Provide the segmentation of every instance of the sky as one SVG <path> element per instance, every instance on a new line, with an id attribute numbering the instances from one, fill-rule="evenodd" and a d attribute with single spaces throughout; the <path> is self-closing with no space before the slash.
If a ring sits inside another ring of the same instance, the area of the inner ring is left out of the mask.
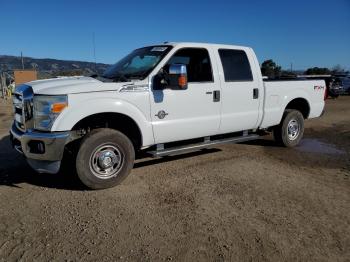
<path id="1" fill-rule="evenodd" d="M 93 34 L 95 38 L 96 62 L 113 64 L 135 48 L 167 41 L 182 42 L 207 42 L 251 46 L 256 52 L 260 63 L 267 59 L 273 59 L 285 69 L 289 69 L 292 63 L 293 69 L 304 69 L 315 66 L 322 67 L 332 67 L 338 64 L 350 70 L 350 0 L 273 0 L 257 1 L 252 0 L 236 1 L 232 0 L 198 1 L 184 0 L 168 1 L 149 1 L 65 0 L 34 0 L 28 1 L 10 0 L 12 1 L 0 0 L 0 54 L 5 55 L 22 55 L 38 58 L 52 58 L 69 60 L 94 61 L 93 42 Z"/>

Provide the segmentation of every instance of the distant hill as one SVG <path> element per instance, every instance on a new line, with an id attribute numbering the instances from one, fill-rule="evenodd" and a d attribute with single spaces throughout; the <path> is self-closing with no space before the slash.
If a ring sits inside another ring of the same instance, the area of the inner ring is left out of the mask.
<path id="1" fill-rule="evenodd" d="M 61 75 L 88 75 L 96 72 L 99 74 L 103 73 L 110 65 L 106 64 L 98 63 L 95 66 L 95 63 L 91 62 L 74 61 L 53 59 L 46 58 L 42 59 L 27 57 L 23 57 L 25 69 L 31 69 L 35 68 L 39 74 L 38 78 L 46 78 L 53 77 Z M 3 72 L 10 76 L 14 69 L 22 69 L 21 58 L 14 56 L 0 55 L 0 71 Z"/>

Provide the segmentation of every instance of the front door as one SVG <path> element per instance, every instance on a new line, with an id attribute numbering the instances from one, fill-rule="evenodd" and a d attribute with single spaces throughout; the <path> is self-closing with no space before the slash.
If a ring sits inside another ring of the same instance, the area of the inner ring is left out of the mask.
<path id="1" fill-rule="evenodd" d="M 155 90 L 152 87 L 151 96 L 151 114 L 155 143 L 164 143 L 173 141 L 177 141 L 217 134 L 219 129 L 220 121 L 220 99 L 214 99 L 214 95 L 215 91 L 220 91 L 220 86 L 217 74 L 212 67 L 210 50 L 202 48 L 183 48 L 176 51 L 163 68 L 165 71 L 172 64 L 184 64 L 187 66 L 188 82 L 188 88 L 185 90 L 175 90 L 171 89 Z"/>

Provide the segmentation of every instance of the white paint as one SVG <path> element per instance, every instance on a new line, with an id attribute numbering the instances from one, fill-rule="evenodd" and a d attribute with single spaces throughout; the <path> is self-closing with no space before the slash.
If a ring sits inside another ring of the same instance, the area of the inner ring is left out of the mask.
<path id="1" fill-rule="evenodd" d="M 257 128 L 265 128 L 279 124 L 285 108 L 289 102 L 296 98 L 303 98 L 309 103 L 311 110 L 309 117 L 319 117 L 324 107 L 324 90 L 314 90 L 314 86 L 326 86 L 323 80 L 263 82 L 257 58 L 251 48 L 239 46 L 193 43 L 168 43 L 174 47 L 146 79 L 134 83 L 144 88 L 125 88 L 130 83 L 104 83 L 89 77 L 72 77 L 34 81 L 29 83 L 35 94 L 56 95 L 68 94 L 69 105 L 59 116 L 52 127 L 52 131 L 63 131 L 70 130 L 79 121 L 84 118 L 97 113 L 112 112 L 123 114 L 133 119 L 141 131 L 143 140 L 143 147 L 161 143 Z M 192 47 L 206 48 L 209 52 L 212 66 L 214 81 L 209 83 L 189 83 L 187 90 L 176 90 L 166 89 L 161 91 L 152 89 L 152 79 L 179 48 Z M 225 83 L 222 66 L 218 52 L 218 48 L 242 50 L 246 52 L 251 65 L 254 81 Z M 206 93 L 218 90 L 222 93 L 220 102 L 213 102 L 213 95 Z M 162 120 L 155 116 L 162 109 L 168 114 Z M 259 88 L 259 99 L 253 99 L 253 88 Z"/>

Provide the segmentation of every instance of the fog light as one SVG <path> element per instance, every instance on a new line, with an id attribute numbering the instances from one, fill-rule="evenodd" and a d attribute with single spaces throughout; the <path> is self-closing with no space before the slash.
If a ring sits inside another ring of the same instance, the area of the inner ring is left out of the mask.
<path id="1" fill-rule="evenodd" d="M 45 152 L 45 145 L 42 141 L 32 140 L 28 143 L 29 152 L 35 154 L 44 154 Z"/>

